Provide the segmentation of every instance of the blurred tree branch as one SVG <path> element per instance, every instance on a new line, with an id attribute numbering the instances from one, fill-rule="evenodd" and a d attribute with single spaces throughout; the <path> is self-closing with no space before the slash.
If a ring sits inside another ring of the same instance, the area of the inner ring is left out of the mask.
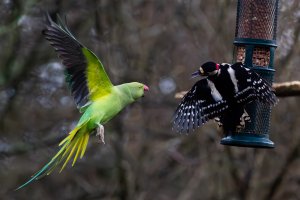
<path id="1" fill-rule="evenodd" d="M 39 59 L 27 59 L 22 63 L 18 65 L 20 65 L 20 69 L 19 74 L 9 80 L 6 83 L 3 87 L 0 87 L 0 89 L 9 88 L 13 89 L 15 91 L 9 97 L 8 102 L 4 109 L 0 114 L 0 130 L 3 129 L 4 124 L 4 120 L 6 116 L 9 112 L 13 106 L 14 100 L 17 95 L 22 82 L 26 80 L 27 80 L 32 68 L 33 68 L 37 65 L 36 61 L 39 60 Z M 32 48 L 27 51 L 29 51 L 29 55 L 40 55 L 37 53 L 42 49 L 38 48 L 38 45 L 42 39 L 41 35 L 35 39 L 35 44 Z M 10 54 L 14 56 L 13 57 L 8 59 L 6 65 L 6 66 L 10 67 L 15 64 L 16 60 L 20 60 L 13 54 Z M 48 58 L 48 54 L 44 54 L 40 56 L 40 60 L 44 60 Z"/>
<path id="2" fill-rule="evenodd" d="M 289 152 L 286 157 L 287 157 L 279 172 L 275 177 L 272 182 L 269 188 L 269 190 L 267 194 L 264 199 L 266 200 L 270 200 L 273 199 L 273 198 L 280 187 L 283 181 L 285 176 L 290 170 L 289 170 L 291 165 L 293 164 L 295 160 L 299 158 L 300 144 L 300 138 L 297 143 L 293 146 Z"/>
<path id="3" fill-rule="evenodd" d="M 279 65 L 282 66 L 284 66 L 279 69 L 283 69 L 283 67 L 288 66 L 290 65 L 288 64 L 292 61 L 291 57 L 292 58 L 297 50 L 298 46 L 299 46 L 298 41 L 299 43 L 300 27 L 300 16 L 297 20 L 296 26 L 293 31 L 293 41 L 289 50 L 285 56 L 279 60 Z M 292 71 L 291 69 L 290 71 Z M 285 70 L 286 72 L 286 69 Z"/>
<path id="4" fill-rule="evenodd" d="M 235 162 L 235 159 L 232 150 L 232 148 L 228 147 L 226 147 L 225 150 L 227 157 L 229 160 L 229 164 L 228 162 L 229 168 L 229 173 L 231 176 L 236 187 L 238 192 L 239 198 L 244 200 L 247 199 L 247 195 L 250 188 L 250 183 L 252 179 L 253 175 L 254 168 L 254 164 L 253 160 L 255 160 L 256 154 L 256 149 L 253 149 L 253 154 L 251 160 L 247 166 L 247 168 L 243 171 L 244 173 L 245 174 L 241 175 L 237 172 L 239 168 Z"/>
<path id="5" fill-rule="evenodd" d="M 20 155 L 41 149 L 50 147 L 51 146 L 56 145 L 66 136 L 62 136 L 58 137 L 55 137 L 38 142 L 32 143 L 27 143 L 23 142 L 15 143 L 8 148 L 0 151 L 0 159 L 1 161 L 2 157 L 8 157 L 13 156 Z"/>
<path id="6" fill-rule="evenodd" d="M 300 96 L 300 81 L 293 81 L 292 82 L 274 83 L 273 86 L 273 88 L 277 91 L 275 92 L 278 97 L 298 96 Z"/>
<path id="7" fill-rule="evenodd" d="M 275 88 L 275 92 L 276 96 L 281 97 L 299 96 L 300 96 L 300 81 L 290 81 L 292 82 L 274 83 L 273 86 L 274 90 Z M 179 99 L 184 97 L 183 96 L 188 92 L 186 91 L 182 91 L 175 94 L 175 98 Z"/>

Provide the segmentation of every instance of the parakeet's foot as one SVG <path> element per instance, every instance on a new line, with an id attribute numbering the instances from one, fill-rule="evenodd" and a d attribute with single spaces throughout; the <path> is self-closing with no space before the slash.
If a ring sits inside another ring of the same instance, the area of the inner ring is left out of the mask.
<path id="1" fill-rule="evenodd" d="M 105 144 L 104 137 L 104 126 L 100 124 L 98 124 L 96 136 L 99 136 L 100 143 L 101 141 L 104 145 Z"/>

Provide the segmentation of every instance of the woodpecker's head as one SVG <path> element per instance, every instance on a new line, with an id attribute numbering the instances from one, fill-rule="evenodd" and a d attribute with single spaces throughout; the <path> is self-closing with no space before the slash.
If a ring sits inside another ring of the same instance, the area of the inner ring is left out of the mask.
<path id="1" fill-rule="evenodd" d="M 218 63 L 213 62 L 209 61 L 211 62 L 207 62 L 202 65 L 199 69 L 200 70 L 198 70 L 192 74 L 192 78 L 194 78 L 200 76 L 212 76 L 217 74 L 219 70 L 220 66 Z"/>

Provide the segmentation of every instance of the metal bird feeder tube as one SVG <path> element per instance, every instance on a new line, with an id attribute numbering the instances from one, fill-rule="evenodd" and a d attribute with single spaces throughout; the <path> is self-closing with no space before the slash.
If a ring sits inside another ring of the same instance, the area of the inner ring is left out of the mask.
<path id="1" fill-rule="evenodd" d="M 273 81 L 275 71 L 274 68 L 274 55 L 276 47 L 277 47 L 276 42 L 277 18 L 278 14 L 278 0 L 238 0 L 235 39 L 234 41 L 235 49 L 234 48 L 235 56 L 234 60 L 237 62 L 243 62 L 247 67 L 252 69 L 271 84 Z M 256 101 L 249 104 L 245 108 L 251 118 L 251 122 L 246 124 L 245 128 L 240 132 L 223 133 L 227 136 L 221 140 L 221 144 L 225 145 L 260 148 L 274 148 L 274 143 L 269 138 L 270 119 L 271 107 Z"/>

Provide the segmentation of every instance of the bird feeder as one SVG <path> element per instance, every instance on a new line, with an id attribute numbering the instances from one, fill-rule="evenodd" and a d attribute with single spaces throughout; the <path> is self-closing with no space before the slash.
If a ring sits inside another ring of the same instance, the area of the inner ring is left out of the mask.
<path id="1" fill-rule="evenodd" d="M 243 62 L 247 67 L 252 69 L 268 82 L 272 84 L 275 71 L 274 68 L 274 53 L 277 46 L 276 43 L 277 16 L 278 16 L 278 0 L 238 0 L 237 9 L 236 27 L 234 43 L 234 61 L 239 62 Z M 221 140 L 221 144 L 226 145 L 249 147 L 274 148 L 274 143 L 269 138 L 270 119 L 271 107 L 256 101 L 246 105 L 246 110 L 251 118 L 251 122 L 247 123 L 244 129 L 240 132 L 225 133 L 226 137 Z"/>

